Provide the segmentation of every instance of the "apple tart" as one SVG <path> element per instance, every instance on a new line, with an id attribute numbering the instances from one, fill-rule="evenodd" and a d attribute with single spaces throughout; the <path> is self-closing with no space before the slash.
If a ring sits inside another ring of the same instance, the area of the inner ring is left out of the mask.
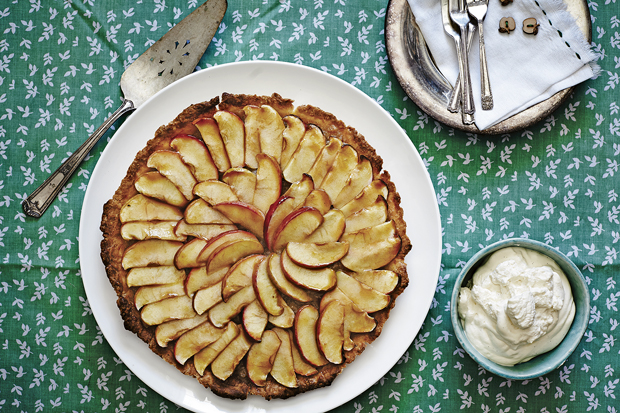
<path id="1" fill-rule="evenodd" d="M 101 254 L 109 279 L 118 296 L 117 303 L 126 328 L 139 336 L 155 353 L 220 396 L 236 399 L 258 394 L 266 399 L 286 397 L 327 385 L 379 335 L 397 299 L 409 282 L 404 259 L 411 247 L 397 191 L 376 152 L 357 131 L 323 110 L 309 105 L 296 107 L 292 101 L 278 96 L 225 95 L 188 107 L 171 123 L 162 127 L 137 155 L 112 199 L 105 204 L 103 212 Z"/>

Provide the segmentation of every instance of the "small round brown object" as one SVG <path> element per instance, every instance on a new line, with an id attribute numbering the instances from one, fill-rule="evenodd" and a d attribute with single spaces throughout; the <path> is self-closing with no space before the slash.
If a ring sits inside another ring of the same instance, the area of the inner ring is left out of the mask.
<path id="1" fill-rule="evenodd" d="M 523 31 L 524 33 L 529 34 L 536 35 L 538 32 L 539 23 L 538 25 L 536 18 L 528 18 L 523 21 Z"/>
<path id="2" fill-rule="evenodd" d="M 500 20 L 499 27 L 499 32 L 504 33 L 509 33 L 514 30 L 515 30 L 516 26 L 514 19 L 511 17 L 504 17 Z"/>

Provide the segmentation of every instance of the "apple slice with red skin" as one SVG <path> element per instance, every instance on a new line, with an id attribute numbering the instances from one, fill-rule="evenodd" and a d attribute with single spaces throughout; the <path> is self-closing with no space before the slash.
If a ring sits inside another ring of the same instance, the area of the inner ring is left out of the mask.
<path id="1" fill-rule="evenodd" d="M 284 196 L 288 196 L 296 199 L 297 201 L 296 207 L 303 205 L 307 196 L 315 189 L 315 185 L 313 181 L 311 176 L 306 173 L 304 173 L 299 181 L 292 183 L 289 188 L 284 194 Z"/>
<path id="2" fill-rule="evenodd" d="M 253 344 L 247 354 L 247 363 L 246 365 L 249 378 L 254 384 L 261 387 L 267 385 L 267 378 L 272 369 L 277 352 L 281 344 L 281 342 L 276 333 L 270 330 L 268 330 L 263 333 L 263 337 L 261 341 Z"/>
<path id="3" fill-rule="evenodd" d="M 336 276 L 335 271 L 331 268 L 310 269 L 298 265 L 291 260 L 284 249 L 281 254 L 281 264 L 282 270 L 289 281 L 300 287 L 316 291 L 328 291 L 336 285 Z"/>
<path id="4" fill-rule="evenodd" d="M 209 205 L 213 206 L 220 203 L 225 202 L 237 201 L 238 197 L 237 196 L 229 185 L 223 182 L 216 180 L 211 180 L 198 183 L 194 188 L 194 194 L 206 201 Z"/>
<path id="5" fill-rule="evenodd" d="M 372 227 L 386 222 L 388 215 L 388 207 L 387 202 L 383 196 L 378 196 L 375 202 L 367 207 L 360 210 L 346 218 L 346 224 L 345 233 L 349 233 L 356 232 L 362 229 Z"/>
<path id="6" fill-rule="evenodd" d="M 184 285 L 183 281 L 179 281 L 172 284 L 166 284 L 150 286 L 141 286 L 136 292 L 134 296 L 134 302 L 136 309 L 140 310 L 145 305 L 159 301 L 167 298 L 179 296 L 185 294 Z"/>
<path id="7" fill-rule="evenodd" d="M 145 305 L 140 312 L 142 321 L 147 325 L 158 325 L 168 321 L 181 319 L 192 318 L 197 315 L 193 308 L 192 301 L 190 297 L 183 295 L 179 296 L 173 297 Z"/>
<path id="8" fill-rule="evenodd" d="M 248 304 L 257 299 L 252 286 L 248 286 L 233 294 L 226 302 L 222 302 L 216 305 L 209 310 L 209 319 L 215 326 L 220 327 L 224 326 L 227 323 L 235 316 L 241 312 Z"/>
<path id="9" fill-rule="evenodd" d="M 362 192 L 353 199 L 340 208 L 346 218 L 359 211 L 375 203 L 378 196 L 383 196 L 386 200 L 388 196 L 388 189 L 386 185 L 383 181 L 377 179 L 372 182 L 362 190 Z"/>
<path id="10" fill-rule="evenodd" d="M 262 255 L 256 254 L 258 255 L 253 255 L 243 258 L 238 261 L 231 267 L 222 281 L 222 297 L 224 301 L 228 301 L 231 296 L 245 287 L 252 285 L 253 274 L 256 267 L 265 257 Z"/>
<path id="11" fill-rule="evenodd" d="M 287 331 L 281 328 L 276 327 L 271 330 L 277 335 L 280 340 L 281 344 L 276 354 L 270 374 L 280 384 L 288 388 L 297 388 L 298 386 L 296 375 L 295 373 L 291 339 Z"/>
<path id="12" fill-rule="evenodd" d="M 127 275 L 126 282 L 128 287 L 135 287 L 151 285 L 167 284 L 174 283 L 179 281 L 183 282 L 185 280 L 186 276 L 185 272 L 176 268 L 173 264 L 169 266 L 137 267 L 130 269 Z"/>
<path id="13" fill-rule="evenodd" d="M 295 341 L 295 337 L 293 331 L 289 330 L 287 331 L 291 344 L 291 350 L 293 358 L 293 362 L 295 373 L 302 376 L 311 376 L 319 372 L 314 366 L 313 366 L 305 361 L 300 352 Z"/>
<path id="14" fill-rule="evenodd" d="M 193 364 L 199 374 L 204 376 L 204 372 L 207 366 L 212 363 L 215 359 L 239 334 L 239 327 L 233 322 L 228 322 L 222 335 L 215 341 L 204 348 L 194 355 Z"/>
<path id="15" fill-rule="evenodd" d="M 175 228 L 175 234 L 182 236 L 190 236 L 204 239 L 205 240 L 209 240 L 223 233 L 236 229 L 236 226 L 232 224 L 190 224 L 185 221 L 185 219 L 181 219 L 177 224 Z"/>
<path id="16" fill-rule="evenodd" d="M 283 118 L 283 122 L 286 127 L 282 133 L 283 141 L 283 145 L 280 163 L 282 170 L 287 165 L 298 146 L 306 131 L 306 127 L 302 120 L 294 115 L 288 115 Z"/>
<path id="17" fill-rule="evenodd" d="M 229 243 L 234 241 L 243 240 L 257 240 L 256 236 L 249 232 L 237 229 L 236 229 L 219 234 L 207 241 L 207 243 L 201 252 L 198 260 L 205 263 L 209 260 L 214 251 L 218 249 L 221 246 Z"/>
<path id="18" fill-rule="evenodd" d="M 200 238 L 195 238 L 184 244 L 177 252 L 174 259 L 175 266 L 179 269 L 200 267 L 204 265 L 205 263 L 199 260 L 200 253 L 209 242 Z"/>
<path id="19" fill-rule="evenodd" d="M 332 165 L 322 182 L 318 187 L 326 191 L 333 203 L 335 202 L 336 198 L 343 188 L 352 172 L 358 164 L 359 158 L 356 150 L 351 145 L 345 144 L 341 148 Z"/>
<path id="20" fill-rule="evenodd" d="M 265 259 L 256 266 L 253 274 L 252 283 L 256 296 L 260 303 L 267 313 L 274 316 L 278 316 L 283 313 L 284 309 L 281 305 L 280 293 L 272 282 L 268 272 L 269 260 Z"/>
<path id="21" fill-rule="evenodd" d="M 219 172 L 224 172 L 230 168 L 231 166 L 217 123 L 214 118 L 201 118 L 193 122 L 200 132 L 203 140 L 204 141 Z"/>
<path id="22" fill-rule="evenodd" d="M 312 207 L 315 208 L 323 215 L 329 211 L 331 207 L 331 202 L 328 195 L 324 190 L 320 189 L 315 189 L 308 195 L 304 202 L 304 206 Z"/>
<path id="23" fill-rule="evenodd" d="M 277 160 L 273 157 L 264 153 L 256 154 L 258 166 L 256 177 L 256 186 L 253 199 L 252 204 L 262 211 L 263 213 L 267 213 L 271 205 L 278 200 L 280 195 L 282 182 L 280 166 Z"/>
<path id="24" fill-rule="evenodd" d="M 281 315 L 277 316 L 269 315 L 267 320 L 272 324 L 278 327 L 285 328 L 289 328 L 293 327 L 294 323 L 295 313 L 281 296 L 278 299 L 280 305 L 284 310 Z"/>
<path id="25" fill-rule="evenodd" d="M 162 266 L 169 266 L 174 265 L 174 258 L 176 253 L 184 244 L 176 241 L 156 240 L 146 240 L 136 242 L 127 248 L 123 254 L 122 265 L 125 270 L 136 267 L 145 267 L 157 265 Z"/>
<path id="26" fill-rule="evenodd" d="M 186 236 L 176 234 L 175 229 L 178 221 L 134 221 L 132 222 L 128 222 L 122 225 L 120 233 L 122 238 L 126 240 L 138 240 L 155 239 L 176 241 L 180 241 L 182 242 L 186 240 Z"/>
<path id="27" fill-rule="evenodd" d="M 347 268 L 354 271 L 358 271 L 368 269 L 376 269 L 384 266 L 391 262 L 399 253 L 401 246 L 401 240 L 396 231 L 395 225 L 393 221 L 388 222 L 372 227 L 366 228 L 354 233 L 345 234 L 341 237 L 341 241 L 348 241 L 350 245 L 348 254 L 340 262 Z"/>
<path id="28" fill-rule="evenodd" d="M 271 249 L 274 235 L 282 221 L 294 210 L 297 205 L 295 198 L 284 195 L 271 205 L 265 217 L 263 233 L 265 237 L 265 241 L 268 249 Z"/>
<path id="29" fill-rule="evenodd" d="M 161 174 L 167 177 L 181 192 L 187 200 L 193 200 L 193 195 L 192 191 L 197 182 L 188 166 L 183 161 L 179 152 L 159 150 L 152 153 L 147 160 L 147 167 L 154 168 Z"/>
<path id="30" fill-rule="evenodd" d="M 353 272 L 350 274 L 353 278 L 377 291 L 378 291 L 384 294 L 390 294 L 398 286 L 399 280 L 399 275 L 390 270 L 364 270 L 357 272 Z"/>
<path id="31" fill-rule="evenodd" d="M 155 198 L 173 206 L 180 207 L 185 207 L 188 203 L 188 201 L 182 193 L 168 178 L 156 171 L 143 173 L 135 182 L 134 187 L 138 192 L 149 197 Z"/>
<path id="32" fill-rule="evenodd" d="M 276 254 L 271 254 L 268 259 L 269 261 L 269 275 L 273 283 L 278 289 L 281 292 L 297 301 L 304 302 L 308 302 L 312 300 L 311 295 L 304 289 L 297 286 L 297 285 L 290 282 L 284 273 L 282 269 L 280 256 Z"/>
<path id="33" fill-rule="evenodd" d="M 319 188 L 337 156 L 342 146 L 342 141 L 336 138 L 330 138 L 328 144 L 324 146 L 308 173 L 312 178 L 317 188 Z"/>
<path id="34" fill-rule="evenodd" d="M 240 259 L 250 255 L 259 254 L 263 253 L 264 250 L 262 245 L 257 239 L 244 239 L 242 240 L 238 240 L 222 245 L 213 251 L 206 264 L 207 270 L 208 273 L 213 272 L 225 267 L 229 267 Z"/>
<path id="35" fill-rule="evenodd" d="M 186 207 L 184 214 L 184 218 L 187 224 L 232 224 L 232 222 L 219 212 L 214 209 L 203 199 L 196 199 Z"/>
<path id="36" fill-rule="evenodd" d="M 323 223 L 323 215 L 316 208 L 310 207 L 301 207 L 290 213 L 282 222 L 274 234 L 274 239 L 272 245 L 272 250 L 278 252 L 282 250 L 289 242 L 303 241 L 309 235 L 317 229 Z"/>
<path id="37" fill-rule="evenodd" d="M 225 202 L 215 205 L 214 208 L 223 214 L 233 222 L 245 228 L 260 239 L 263 239 L 263 229 L 265 216 L 262 211 L 250 204 L 249 204 L 238 201 L 236 202 Z"/>
<path id="38" fill-rule="evenodd" d="M 195 312 L 200 315 L 204 313 L 214 306 L 222 301 L 222 283 L 221 281 L 209 286 L 201 289 L 195 292 L 193 299 L 193 304 Z"/>
<path id="39" fill-rule="evenodd" d="M 176 361 L 183 366 L 188 359 L 201 350 L 221 337 L 225 330 L 221 328 L 217 328 L 208 321 L 205 322 L 181 335 L 176 342 L 174 350 Z"/>
<path id="40" fill-rule="evenodd" d="M 337 281 L 337 286 L 355 305 L 359 311 L 363 312 L 372 313 L 379 311 L 387 307 L 391 300 L 389 295 L 381 293 L 358 281 L 342 271 L 336 271 Z"/>
<path id="41" fill-rule="evenodd" d="M 244 331 L 240 329 L 239 333 L 219 354 L 211 364 L 211 370 L 214 375 L 221 380 L 225 381 L 229 377 L 230 377 L 239 363 L 247 353 L 253 343 Z"/>
<path id="42" fill-rule="evenodd" d="M 217 123 L 222 141 L 226 150 L 231 167 L 243 167 L 244 165 L 245 127 L 243 121 L 234 113 L 226 111 L 218 111 L 213 116 Z"/>
<path id="43" fill-rule="evenodd" d="M 341 364 L 343 360 L 342 354 L 344 341 L 344 323 L 345 309 L 343 305 L 336 301 L 333 301 L 324 308 L 320 313 L 317 328 L 317 340 L 321 351 L 327 360 L 334 364 Z"/>
<path id="44" fill-rule="evenodd" d="M 319 268 L 328 266 L 338 261 L 347 254 L 349 247 L 347 242 L 310 243 L 309 243 L 291 242 L 287 244 L 286 251 L 292 261 L 301 266 L 308 268 Z"/>
<path id="45" fill-rule="evenodd" d="M 229 185 L 240 201 L 247 203 L 252 203 L 254 197 L 256 186 L 257 178 L 255 174 L 244 168 L 231 168 L 225 172 L 222 178 L 223 182 Z"/>
<path id="46" fill-rule="evenodd" d="M 120 210 L 119 217 L 121 223 L 140 221 L 177 221 L 183 218 L 183 214 L 180 209 L 174 206 L 140 194 L 137 194 L 124 203 Z"/>
<path id="47" fill-rule="evenodd" d="M 325 138 L 322 131 L 316 125 L 308 125 L 307 129 L 302 139 L 287 165 L 283 170 L 283 176 L 288 182 L 292 183 L 300 180 L 303 174 L 309 171 L 316 160 L 320 152 L 325 145 Z"/>
<path id="48" fill-rule="evenodd" d="M 372 166 L 369 160 L 362 155 L 357 165 L 351 172 L 346 182 L 337 196 L 333 203 L 336 208 L 340 208 L 353 199 L 366 187 L 372 182 L 373 174 Z"/>
<path id="49" fill-rule="evenodd" d="M 340 210 L 332 209 L 323 215 L 323 223 L 312 233 L 303 240 L 305 242 L 318 243 L 335 242 L 340 239 L 345 230 L 346 224 L 344 215 Z"/>
<path id="50" fill-rule="evenodd" d="M 267 325 L 269 315 L 263 308 L 259 301 L 255 300 L 243 309 L 242 321 L 245 332 L 255 341 L 260 341 Z"/>
<path id="51" fill-rule="evenodd" d="M 224 268 L 216 272 L 210 273 L 208 274 L 205 266 L 194 268 L 192 268 L 185 281 L 185 290 L 187 295 L 191 297 L 199 290 L 205 288 L 212 286 L 222 281 L 228 271 L 228 268 Z"/>
<path id="52" fill-rule="evenodd" d="M 157 326 L 155 332 L 155 336 L 157 343 L 160 347 L 167 347 L 167 344 L 181 336 L 185 332 L 190 330 L 208 320 L 207 315 L 198 315 L 191 318 L 169 321 Z"/>
<path id="53" fill-rule="evenodd" d="M 283 145 L 283 133 L 285 129 L 285 125 L 279 113 L 270 106 L 266 105 L 259 106 L 251 105 L 244 106 L 245 118 L 245 128 L 248 135 L 247 139 L 252 142 L 252 147 L 256 147 L 257 142 L 260 150 L 254 153 L 254 155 L 261 153 L 271 156 L 279 163 L 280 162 Z"/>
<path id="54" fill-rule="evenodd" d="M 177 135 L 170 143 L 170 146 L 180 154 L 184 163 L 189 166 L 191 171 L 198 182 L 214 179 L 218 179 L 218 170 L 207 148 L 202 140 L 193 136 L 184 134 Z"/>
<path id="55" fill-rule="evenodd" d="M 314 307 L 310 305 L 305 305 L 298 310 L 296 314 L 294 328 L 295 342 L 304 360 L 315 367 L 319 367 L 329 363 L 329 362 L 323 355 L 318 346 L 317 338 L 316 334 L 317 330 L 317 324 L 319 317 L 319 311 Z"/>

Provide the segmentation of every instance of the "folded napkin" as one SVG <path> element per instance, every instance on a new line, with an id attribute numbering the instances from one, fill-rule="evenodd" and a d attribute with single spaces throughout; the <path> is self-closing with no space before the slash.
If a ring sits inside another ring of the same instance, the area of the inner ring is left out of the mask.
<path id="1" fill-rule="evenodd" d="M 488 12 L 484 22 L 484 33 L 489 74 L 494 102 L 494 109 L 487 111 L 481 110 L 481 98 L 478 33 L 474 37 L 471 47 L 469 57 L 473 94 L 476 107 L 475 119 L 477 128 L 483 130 L 550 97 L 559 91 L 596 76 L 600 70 L 595 62 L 596 56 L 562 0 L 517 0 L 503 7 L 498 0 L 489 0 Z M 407 0 L 438 68 L 453 86 L 458 75 L 458 63 L 453 39 L 446 34 L 442 24 L 440 0 Z M 525 34 L 522 29 L 523 20 L 534 16 L 539 25 L 537 35 Z M 499 32 L 499 22 L 504 17 L 513 17 L 517 28 L 508 34 Z"/>

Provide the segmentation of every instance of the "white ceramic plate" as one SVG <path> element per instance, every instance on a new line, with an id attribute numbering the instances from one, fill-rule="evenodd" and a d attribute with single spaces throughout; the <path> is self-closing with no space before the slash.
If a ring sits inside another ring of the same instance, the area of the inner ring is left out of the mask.
<path id="1" fill-rule="evenodd" d="M 129 117 L 108 144 L 94 170 L 86 193 L 81 216 L 79 248 L 83 281 L 91 309 L 107 341 L 131 371 L 152 389 L 178 405 L 196 412 L 286 412 L 294 408 L 297 413 L 329 410 L 347 402 L 367 389 L 382 377 L 399 359 L 409 347 L 423 323 L 435 292 L 441 257 L 441 231 L 439 211 L 432 183 L 418 153 L 400 126 L 375 101 L 344 81 L 315 69 L 293 64 L 263 61 L 237 63 L 213 67 L 190 75 L 161 91 Z M 158 127 L 171 121 L 190 104 L 207 100 L 224 92 L 269 95 L 274 92 L 295 100 L 296 105 L 311 104 L 331 113 L 363 134 L 384 160 L 384 169 L 388 170 L 401 196 L 408 232 L 413 244 L 412 252 L 406 257 L 411 284 L 398 299 L 381 335 L 328 387 L 311 391 L 285 400 L 266 401 L 260 397 L 250 397 L 243 401 L 233 401 L 216 396 L 192 378 L 184 375 L 149 350 L 137 336 L 125 330 L 116 303 L 116 295 L 109 283 L 100 256 L 101 233 L 99 227 L 104 203 L 112 197 L 137 153 L 154 134 Z"/>

